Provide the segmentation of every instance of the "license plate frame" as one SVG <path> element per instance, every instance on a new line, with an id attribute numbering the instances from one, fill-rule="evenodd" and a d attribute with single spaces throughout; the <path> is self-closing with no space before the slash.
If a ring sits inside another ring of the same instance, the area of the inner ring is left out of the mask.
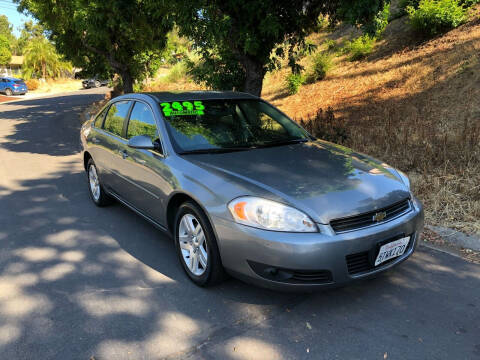
<path id="1" fill-rule="evenodd" d="M 403 255 L 409 247 L 412 237 L 413 236 L 409 235 L 391 239 L 388 241 L 379 244 L 378 250 L 373 260 L 373 264 L 375 268 L 383 264 L 388 261 L 396 258 Z"/>

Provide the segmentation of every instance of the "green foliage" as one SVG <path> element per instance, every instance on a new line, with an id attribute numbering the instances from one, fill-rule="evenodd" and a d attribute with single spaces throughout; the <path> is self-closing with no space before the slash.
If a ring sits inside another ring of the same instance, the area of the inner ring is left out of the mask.
<path id="1" fill-rule="evenodd" d="M 217 53 L 213 52 L 209 58 L 205 53 L 197 62 L 190 59 L 186 59 L 187 74 L 190 75 L 195 82 L 204 85 L 208 88 L 215 90 L 241 90 L 245 79 L 245 71 L 239 64 L 237 59 L 230 52 Z"/>
<path id="2" fill-rule="evenodd" d="M 454 28 L 466 21 L 467 17 L 467 10 L 460 5 L 457 0 L 421 0 L 416 10 L 413 6 L 407 6 L 406 10 L 409 16 L 409 20 L 412 27 L 416 31 L 426 35 L 431 36 L 439 34 Z"/>
<path id="3" fill-rule="evenodd" d="M 300 87 L 305 81 L 305 79 L 303 75 L 299 73 L 290 73 L 286 78 L 285 82 L 288 94 L 292 95 L 297 93 Z"/>
<path id="4" fill-rule="evenodd" d="M 338 50 L 338 45 L 336 41 L 332 39 L 326 39 L 323 44 L 325 45 L 327 51 L 334 52 Z"/>
<path id="5" fill-rule="evenodd" d="M 153 63 L 166 44 L 166 35 L 173 25 L 173 19 L 168 15 L 172 12 L 171 3 L 149 0 L 136 1 L 114 0 L 107 1 L 99 0 L 64 0 L 60 3 L 56 0 L 16 0 L 19 4 L 20 10 L 26 10 L 36 18 L 48 31 L 58 50 L 74 63 L 75 67 L 81 67 L 86 73 L 92 75 L 107 76 L 116 71 L 123 79 L 124 90 L 128 92 L 133 91 L 133 83 L 135 79 L 141 80 L 151 72 Z"/>
<path id="6" fill-rule="evenodd" d="M 317 81 L 322 80 L 326 77 L 327 73 L 333 68 L 333 62 L 332 55 L 327 52 L 318 52 L 313 58 L 313 63 L 312 72 L 311 76 L 313 81 Z"/>
<path id="7" fill-rule="evenodd" d="M 40 37 L 31 39 L 24 48 L 24 62 L 22 67 L 22 71 L 24 78 L 29 79 L 33 77 L 52 78 L 59 77 L 63 73 L 72 72 L 72 65 L 60 57 L 56 51 L 55 47 L 46 38 Z"/>
<path id="8" fill-rule="evenodd" d="M 45 36 L 45 30 L 42 25 L 34 23 L 31 20 L 24 23 L 19 37 L 17 41 L 17 50 L 21 55 L 28 42 L 33 39 L 44 38 Z"/>
<path id="9" fill-rule="evenodd" d="M 460 0 L 459 2 L 464 8 L 468 8 L 476 4 L 480 3 L 480 0 Z"/>
<path id="10" fill-rule="evenodd" d="M 418 9 L 420 2 L 420 0 L 400 0 L 399 5 L 400 8 L 405 10 L 409 5 L 415 9 Z M 461 7 L 468 8 L 476 4 L 480 3 L 480 0 L 459 0 L 458 3 L 459 4 L 463 6 Z"/>
<path id="11" fill-rule="evenodd" d="M 343 49 L 344 54 L 349 54 L 349 61 L 356 61 L 364 58 L 370 54 L 373 50 L 375 42 L 375 38 L 374 38 L 366 34 L 351 41 L 347 41 Z"/>
<path id="12" fill-rule="evenodd" d="M 373 37 L 379 37 L 383 32 L 388 24 L 390 13 L 390 4 L 386 4 L 381 11 L 376 14 L 372 20 L 363 26 L 363 29 L 365 33 Z"/>
<path id="13" fill-rule="evenodd" d="M 179 32 L 178 27 L 174 27 L 167 35 L 167 43 L 165 48 L 161 55 L 165 62 L 169 64 L 173 65 L 180 61 L 188 55 L 190 43 L 187 38 L 179 36 Z"/>
<path id="14" fill-rule="evenodd" d="M 0 37 L 5 37 L 3 38 L 7 40 L 9 47 L 10 56 L 13 54 L 17 55 L 19 53 L 17 47 L 17 40 L 13 33 L 13 26 L 9 21 L 6 15 L 0 15 Z M 3 54 L 4 59 L 6 55 L 9 52 L 5 50 L 5 46 L 4 44 L 2 50 L 0 50 Z"/>
<path id="15" fill-rule="evenodd" d="M 5 65 L 9 64 L 12 56 L 10 45 L 8 38 L 4 35 L 0 35 L 0 65 Z"/>
<path id="16" fill-rule="evenodd" d="M 366 20 L 370 21 L 384 8 L 385 0 L 337 1 L 305 1 L 295 2 L 283 0 L 264 0 L 250 1 L 228 0 L 179 0 L 175 14 L 176 22 L 180 28 L 180 33 L 193 40 L 193 48 L 199 53 L 201 60 L 194 69 L 194 80 L 213 85 L 216 88 L 236 88 L 260 96 L 264 74 L 279 67 L 280 59 L 288 58 L 289 65 L 295 73 L 299 71 L 297 52 L 307 46 L 305 38 L 318 24 L 320 15 L 326 16 L 333 21 L 342 20 L 348 17 L 349 21 L 362 24 Z M 352 12 L 348 11 L 353 5 L 360 11 Z M 357 3 L 365 4 L 365 8 L 357 7 Z"/>
<path id="17" fill-rule="evenodd" d="M 412 7 L 416 9 L 417 9 L 420 2 L 420 0 L 400 0 L 399 2 L 399 6 L 400 8 L 405 10 L 408 7 Z"/>
<path id="18" fill-rule="evenodd" d="M 389 5 L 389 0 L 347 0 L 339 2 L 339 8 L 336 14 L 338 18 L 356 26 L 360 26 L 364 32 L 372 37 L 377 36 L 384 30 L 388 22 L 388 17 L 390 8 Z"/>
<path id="19" fill-rule="evenodd" d="M 169 72 L 164 79 L 168 82 L 173 83 L 177 82 L 183 78 L 187 75 L 187 67 L 185 63 L 186 62 L 179 62 L 177 63 L 171 67 Z"/>

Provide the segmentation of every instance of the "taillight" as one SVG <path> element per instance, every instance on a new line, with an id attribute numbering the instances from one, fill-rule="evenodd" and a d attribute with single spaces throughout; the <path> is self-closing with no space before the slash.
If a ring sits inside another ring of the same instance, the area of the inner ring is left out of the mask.
<path id="1" fill-rule="evenodd" d="M 17 84 L 13 84 L 13 87 L 19 87 L 21 85 Z"/>

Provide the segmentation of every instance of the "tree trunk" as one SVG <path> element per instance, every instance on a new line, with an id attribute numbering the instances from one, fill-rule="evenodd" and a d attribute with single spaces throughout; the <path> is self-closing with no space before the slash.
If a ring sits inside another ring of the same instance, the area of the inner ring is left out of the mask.
<path id="1" fill-rule="evenodd" d="M 123 89 L 124 93 L 133 93 L 133 79 L 130 72 L 127 70 L 123 70 L 125 71 L 122 71 L 120 75 L 121 75 L 123 84 Z"/>
<path id="2" fill-rule="evenodd" d="M 261 93 L 263 84 L 263 80 L 266 72 L 263 64 L 255 59 L 246 55 L 242 60 L 242 64 L 244 68 L 246 76 L 245 81 L 243 87 L 243 91 L 259 97 L 261 96 Z"/>

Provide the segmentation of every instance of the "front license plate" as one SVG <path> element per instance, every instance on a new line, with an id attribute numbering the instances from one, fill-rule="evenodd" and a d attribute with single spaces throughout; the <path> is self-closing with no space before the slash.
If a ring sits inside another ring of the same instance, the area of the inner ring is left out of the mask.
<path id="1" fill-rule="evenodd" d="M 382 263 L 393 258 L 400 256 L 404 253 L 407 248 L 408 244 L 410 240 L 410 236 L 409 236 L 391 242 L 381 246 L 377 257 L 374 265 L 377 266 Z"/>

